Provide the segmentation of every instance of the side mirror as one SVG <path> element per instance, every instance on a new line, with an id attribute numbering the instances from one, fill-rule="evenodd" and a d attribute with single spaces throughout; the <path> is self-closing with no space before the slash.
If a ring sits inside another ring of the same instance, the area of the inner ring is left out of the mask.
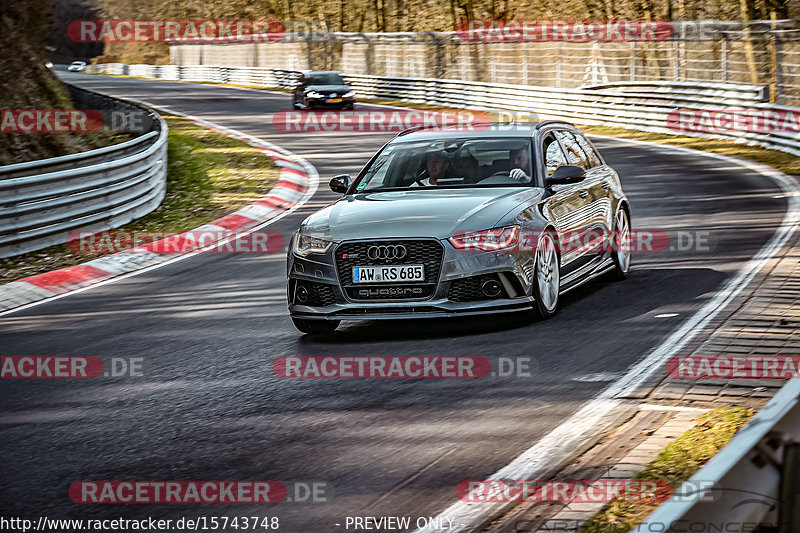
<path id="1" fill-rule="evenodd" d="M 573 165 L 562 165 L 556 169 L 553 175 L 546 179 L 546 186 L 565 184 L 577 183 L 581 181 L 585 178 L 585 170 L 579 166 Z"/>
<path id="2" fill-rule="evenodd" d="M 349 174 L 342 174 L 334 177 L 330 180 L 329 185 L 330 189 L 334 192 L 344 194 L 348 191 L 349 188 L 352 183 L 352 179 Z"/>

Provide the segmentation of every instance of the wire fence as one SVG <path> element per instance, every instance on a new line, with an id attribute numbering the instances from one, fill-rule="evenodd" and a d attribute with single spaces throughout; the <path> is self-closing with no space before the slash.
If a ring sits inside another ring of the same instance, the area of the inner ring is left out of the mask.
<path id="1" fill-rule="evenodd" d="M 778 21 L 709 21 L 670 23 L 671 32 L 651 40 L 510 40 L 490 41 L 470 38 L 462 32 L 381 33 L 288 33 L 278 42 L 203 41 L 199 42 L 171 41 L 170 62 L 175 65 L 219 65 L 300 70 L 336 70 L 349 74 L 395 77 L 431 78 L 565 88 L 573 88 L 619 82 L 672 81 L 746 84 L 768 86 L 770 102 L 787 105 L 800 105 L 800 19 Z"/>

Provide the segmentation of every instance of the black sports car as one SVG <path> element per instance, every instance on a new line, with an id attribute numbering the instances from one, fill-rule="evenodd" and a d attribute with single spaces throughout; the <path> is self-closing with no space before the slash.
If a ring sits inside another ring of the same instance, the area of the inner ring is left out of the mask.
<path id="1" fill-rule="evenodd" d="M 336 71 L 318 71 L 316 72 L 305 72 L 301 74 L 293 94 L 293 107 L 296 109 L 335 108 L 351 110 L 354 108 L 355 93 Z"/>

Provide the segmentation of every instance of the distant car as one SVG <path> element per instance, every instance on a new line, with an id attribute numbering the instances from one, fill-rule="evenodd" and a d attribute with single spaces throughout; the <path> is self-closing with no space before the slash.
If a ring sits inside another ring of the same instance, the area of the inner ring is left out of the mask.
<path id="1" fill-rule="evenodd" d="M 333 332 L 341 320 L 363 320 L 444 317 L 509 312 L 540 318 L 550 317 L 558 310 L 560 294 L 605 273 L 618 280 L 626 278 L 631 263 L 629 246 L 570 246 L 567 237 L 598 231 L 601 238 L 626 243 L 630 232 L 630 208 L 616 171 L 605 162 L 590 141 L 573 125 L 559 121 L 545 121 L 538 124 L 496 131 L 420 130 L 400 134 L 377 153 L 355 179 L 343 174 L 330 180 L 331 189 L 343 198 L 306 218 L 291 240 L 288 257 L 288 307 L 296 328 L 305 333 Z"/>
<path id="2" fill-rule="evenodd" d="M 81 72 L 85 71 L 86 67 L 86 62 L 80 61 L 73 61 L 67 68 L 68 71 L 75 72 Z"/>
<path id="3" fill-rule="evenodd" d="M 318 71 L 316 72 L 306 72 L 302 73 L 295 88 L 293 96 L 293 107 L 297 109 L 334 108 L 353 110 L 354 106 L 355 93 L 352 89 L 341 77 L 338 72 L 328 71 Z"/>
<path id="4" fill-rule="evenodd" d="M 49 69 L 53 69 L 54 68 L 54 64 L 50 61 L 48 61 L 44 63 L 45 67 Z"/>

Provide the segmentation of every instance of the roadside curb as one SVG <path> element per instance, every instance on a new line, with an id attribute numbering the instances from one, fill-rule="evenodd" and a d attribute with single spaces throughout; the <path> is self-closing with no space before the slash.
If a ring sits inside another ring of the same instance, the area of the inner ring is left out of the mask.
<path id="1" fill-rule="evenodd" d="M 147 102 L 127 98 L 153 108 L 161 113 L 184 117 L 198 125 L 243 142 L 258 149 L 273 160 L 280 169 L 278 181 L 266 194 L 243 208 L 168 239 L 178 239 L 191 232 L 210 232 L 220 237 L 200 248 L 177 253 L 161 253 L 150 251 L 128 251 L 112 254 L 81 264 L 23 278 L 0 286 L 0 313 L 4 314 L 28 305 L 91 286 L 146 268 L 152 267 L 193 255 L 227 242 L 234 237 L 238 238 L 256 230 L 265 224 L 299 207 L 312 197 L 318 186 L 318 175 L 315 168 L 303 158 L 267 141 L 208 121 Z M 147 247 L 151 248 L 167 239 L 163 239 Z"/>

